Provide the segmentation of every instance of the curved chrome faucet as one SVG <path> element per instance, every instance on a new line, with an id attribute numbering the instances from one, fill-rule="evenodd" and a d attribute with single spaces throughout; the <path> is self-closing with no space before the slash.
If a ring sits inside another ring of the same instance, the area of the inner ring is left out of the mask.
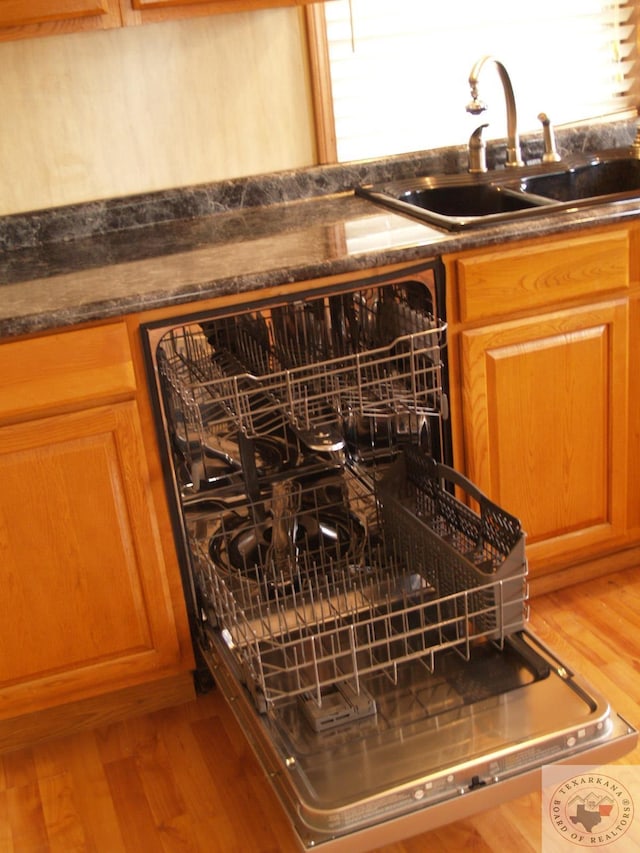
<path id="1" fill-rule="evenodd" d="M 469 80 L 472 99 L 466 108 L 469 113 L 477 115 L 488 108 L 478 97 L 478 85 L 480 73 L 486 62 L 490 61 L 494 63 L 499 74 L 505 97 L 507 116 L 507 167 L 518 167 L 524 165 L 521 154 L 520 144 L 517 126 L 517 114 L 514 94 L 510 78 L 504 65 L 492 56 L 484 56 L 475 63 L 470 73 Z"/>

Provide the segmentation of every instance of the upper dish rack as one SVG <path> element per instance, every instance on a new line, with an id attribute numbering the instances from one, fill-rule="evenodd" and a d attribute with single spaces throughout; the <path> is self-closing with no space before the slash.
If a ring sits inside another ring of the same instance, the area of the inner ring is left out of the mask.
<path id="1" fill-rule="evenodd" d="M 337 451 L 345 446 L 345 425 L 361 417 L 385 421 L 409 413 L 421 420 L 446 408 L 442 384 L 442 352 L 446 324 L 435 319 L 411 292 L 391 285 L 277 306 L 213 320 L 201 325 L 191 324 L 172 331 L 160 344 L 158 363 L 169 390 L 168 413 L 182 453 L 206 467 L 206 457 L 223 456 L 231 468 L 240 467 L 242 454 L 236 448 L 237 434 L 250 439 L 283 436 L 288 430 L 301 446 L 319 452 Z"/>

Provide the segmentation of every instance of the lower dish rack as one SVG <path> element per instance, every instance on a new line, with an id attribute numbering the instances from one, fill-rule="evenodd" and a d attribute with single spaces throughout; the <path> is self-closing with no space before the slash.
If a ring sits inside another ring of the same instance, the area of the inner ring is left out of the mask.
<path id="1" fill-rule="evenodd" d="M 362 684 L 368 675 L 382 672 L 395 684 L 403 663 L 419 658 L 432 673 L 439 653 L 453 648 L 467 661 L 473 644 L 490 641 L 502 644 L 508 635 L 524 626 L 527 594 L 524 536 L 517 521 L 474 491 L 472 497 L 481 498 L 480 515 L 461 503 L 443 487 L 443 478 L 454 475 L 459 484 L 465 480 L 445 466 L 437 465 L 418 448 L 407 448 L 379 482 L 363 480 L 346 468 L 307 481 L 304 477 L 276 483 L 263 501 L 221 505 L 215 513 L 189 508 L 188 523 L 195 559 L 195 576 L 201 605 L 225 639 L 260 712 L 294 700 L 301 702 L 313 726 L 320 730 L 376 711 Z"/>

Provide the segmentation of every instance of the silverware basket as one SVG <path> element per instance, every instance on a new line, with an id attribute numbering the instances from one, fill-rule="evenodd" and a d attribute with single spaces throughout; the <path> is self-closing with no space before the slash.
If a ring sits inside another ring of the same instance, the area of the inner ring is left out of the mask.
<path id="1" fill-rule="evenodd" d="M 390 530 L 404 560 L 426 579 L 441 600 L 464 592 L 476 625 L 475 630 L 498 639 L 523 628 L 527 617 L 526 604 L 527 598 L 525 544 L 525 535 L 518 520 L 491 501 L 469 480 L 450 467 L 436 462 L 417 447 L 407 446 L 386 473 L 378 487 L 385 529 Z M 479 512 L 457 499 L 445 485 L 456 487 L 477 502 Z M 457 602 L 452 601 L 448 609 L 455 609 Z"/>

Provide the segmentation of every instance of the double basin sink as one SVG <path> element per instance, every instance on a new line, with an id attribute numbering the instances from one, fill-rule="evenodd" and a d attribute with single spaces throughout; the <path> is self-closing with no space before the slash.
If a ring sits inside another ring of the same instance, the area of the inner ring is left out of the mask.
<path id="1" fill-rule="evenodd" d="M 398 211 L 452 231 L 492 225 L 605 202 L 628 202 L 637 198 L 640 206 L 640 159 L 632 155 L 630 149 L 617 149 L 594 155 L 572 157 L 562 162 L 488 173 L 412 178 L 356 188 L 356 193 Z"/>

